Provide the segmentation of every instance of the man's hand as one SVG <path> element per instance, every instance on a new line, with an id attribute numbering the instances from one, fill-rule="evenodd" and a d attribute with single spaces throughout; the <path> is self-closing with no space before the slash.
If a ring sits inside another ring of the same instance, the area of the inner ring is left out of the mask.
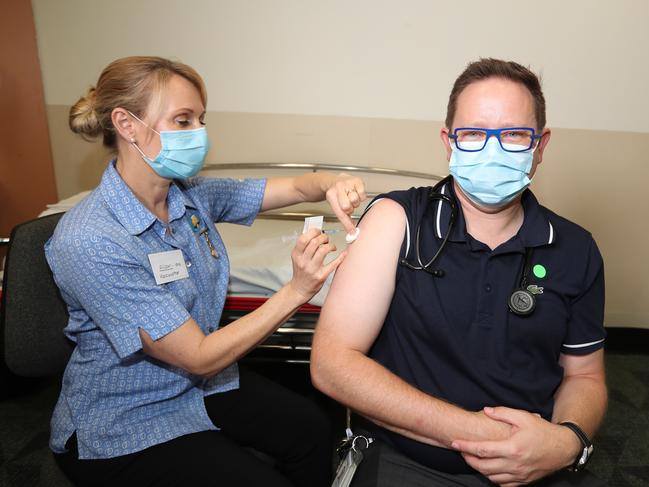
<path id="1" fill-rule="evenodd" d="M 484 409 L 485 415 L 490 418 L 511 425 L 511 435 L 508 439 L 497 441 L 472 441 L 456 440 L 452 442 L 452 447 L 460 451 L 466 462 L 494 483 L 504 487 L 513 487 L 531 482 L 572 464 L 582 446 L 576 436 L 568 428 L 545 421 L 539 415 L 520 410 L 502 407 Z"/>
<path id="2" fill-rule="evenodd" d="M 512 425 L 507 422 L 494 419 L 486 415 L 484 411 L 482 410 L 472 413 L 477 419 L 478 421 L 472 429 L 472 433 L 476 435 L 474 438 L 473 443 L 481 443 L 480 439 L 493 442 L 505 440 L 509 439 L 513 432 Z"/>

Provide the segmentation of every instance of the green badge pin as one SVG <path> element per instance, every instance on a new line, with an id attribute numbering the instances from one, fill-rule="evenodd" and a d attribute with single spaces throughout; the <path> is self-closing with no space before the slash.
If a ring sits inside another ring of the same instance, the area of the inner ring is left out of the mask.
<path id="1" fill-rule="evenodd" d="M 547 272 L 545 267 L 544 266 L 540 264 L 535 264 L 537 265 L 534 265 L 532 270 L 535 277 L 540 278 L 540 279 L 546 277 Z"/>

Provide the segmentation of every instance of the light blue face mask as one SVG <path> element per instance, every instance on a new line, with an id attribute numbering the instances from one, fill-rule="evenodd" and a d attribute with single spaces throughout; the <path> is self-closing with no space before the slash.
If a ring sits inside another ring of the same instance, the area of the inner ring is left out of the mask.
<path id="1" fill-rule="evenodd" d="M 475 152 L 460 151 L 453 143 L 449 167 L 450 172 L 464 193 L 475 203 L 484 207 L 495 208 L 503 206 L 511 201 L 532 183 L 528 176 L 532 166 L 534 149 L 522 152 L 508 152 L 502 149 L 496 137 L 490 137 L 483 150 Z M 478 149 L 484 142 L 475 142 Z"/>
<path id="2" fill-rule="evenodd" d="M 160 177 L 172 179 L 184 179 L 194 176 L 202 169 L 209 147 L 209 141 L 205 127 L 189 130 L 162 131 L 158 132 L 149 126 L 133 114 L 129 112 L 135 118 L 160 136 L 161 150 L 155 159 L 148 158 L 134 141 L 131 142 L 144 159 Z"/>

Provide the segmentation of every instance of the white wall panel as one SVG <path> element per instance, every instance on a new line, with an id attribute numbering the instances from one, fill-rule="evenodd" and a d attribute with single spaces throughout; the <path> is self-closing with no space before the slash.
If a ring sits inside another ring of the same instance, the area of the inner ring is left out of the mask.
<path id="1" fill-rule="evenodd" d="M 642 0 L 619 0 L 615 2 L 548 0 L 541 2 L 475 1 L 450 2 L 415 0 L 140 0 L 33 0 L 47 104 L 71 105 L 96 78 L 105 64 L 118 57 L 136 54 L 153 54 L 177 58 L 196 67 L 208 82 L 210 111 L 312 114 L 431 120 L 443 120 L 451 84 L 466 63 L 482 55 L 517 60 L 543 73 L 550 126 L 586 129 L 649 132 L 649 61 L 645 52 L 649 41 L 649 2 Z"/>

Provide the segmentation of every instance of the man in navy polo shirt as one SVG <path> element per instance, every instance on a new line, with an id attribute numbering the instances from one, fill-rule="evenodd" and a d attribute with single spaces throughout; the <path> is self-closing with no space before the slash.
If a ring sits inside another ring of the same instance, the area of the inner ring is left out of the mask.
<path id="1" fill-rule="evenodd" d="M 520 64 L 493 59 L 472 62 L 455 82 L 449 101 L 446 123 L 440 134 L 448 155 L 451 176 L 433 188 L 414 188 L 382 195 L 371 204 L 360 223 L 361 233 L 336 275 L 317 327 L 311 360 L 313 384 L 367 419 L 361 427 L 376 440 L 368 449 L 351 485 L 497 485 L 514 486 L 541 479 L 538 485 L 602 485 L 582 468 L 592 452 L 591 440 L 604 415 L 607 398 L 603 361 L 604 277 L 602 259 L 590 233 L 541 206 L 527 186 L 541 162 L 551 134 L 545 126 L 545 102 L 537 76 Z"/>

